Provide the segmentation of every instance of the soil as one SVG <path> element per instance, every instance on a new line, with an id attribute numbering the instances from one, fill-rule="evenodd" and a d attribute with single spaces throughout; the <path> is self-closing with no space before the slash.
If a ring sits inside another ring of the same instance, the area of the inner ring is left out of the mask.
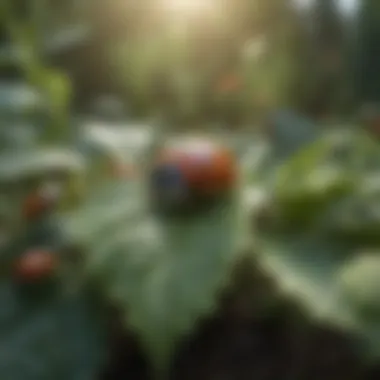
<path id="1" fill-rule="evenodd" d="M 261 309 L 263 300 L 267 301 L 274 293 L 275 285 L 269 283 L 267 278 L 257 272 L 254 280 L 248 279 L 243 272 L 253 272 L 246 263 L 242 263 L 229 290 L 222 295 L 219 308 L 214 316 L 199 322 L 193 333 L 180 344 L 174 358 L 169 380 L 340 380 L 374 380 L 378 374 L 379 368 L 373 368 L 369 371 L 364 365 L 355 351 L 355 344 L 348 334 L 337 329 L 322 325 L 311 324 L 300 308 L 288 300 L 276 302 L 270 313 L 263 314 Z M 122 334 L 117 322 L 112 328 L 110 361 L 100 380 L 152 380 L 149 374 L 149 366 L 133 335 L 129 333 Z"/>

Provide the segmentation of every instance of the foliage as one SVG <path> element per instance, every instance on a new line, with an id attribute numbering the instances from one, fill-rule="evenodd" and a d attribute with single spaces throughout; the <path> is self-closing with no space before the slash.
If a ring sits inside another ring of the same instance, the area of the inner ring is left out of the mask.
<path id="1" fill-rule="evenodd" d="M 119 38 L 110 48 L 110 57 L 114 67 L 132 94 L 151 112 L 155 112 L 157 107 L 164 107 L 165 100 L 155 96 L 156 92 L 162 93 L 163 99 L 168 95 L 169 113 L 178 112 L 188 117 L 199 114 L 218 104 L 223 108 L 223 97 L 217 92 L 218 84 L 227 74 L 236 73 L 243 85 L 230 98 L 236 100 L 237 112 L 245 118 L 251 118 L 251 110 L 256 107 L 266 109 L 280 104 L 293 102 L 293 88 L 298 67 L 297 60 L 297 27 L 295 21 L 297 17 L 293 7 L 284 1 L 270 1 L 270 6 L 256 7 L 257 3 L 242 0 L 233 6 L 228 2 L 216 5 L 213 11 L 197 17 L 171 12 L 163 6 L 153 13 L 146 9 L 135 10 L 135 17 L 141 21 L 139 25 L 133 25 L 133 33 L 127 27 L 124 32 L 124 38 Z M 247 45 L 255 44 L 263 36 L 265 40 L 265 52 L 258 57 L 251 56 L 245 51 Z M 146 27 L 146 19 L 151 20 L 151 25 Z"/>
<path id="2" fill-rule="evenodd" d="M 2 273 L 0 289 L 0 299 L 2 311 L 0 319 L 0 323 L 2 334 L 2 350 L 6 351 L 8 355 L 3 355 L 0 363 L 3 379 L 49 379 L 54 378 L 65 379 L 92 380 L 102 366 L 105 358 L 104 341 L 101 320 L 97 321 L 99 313 L 90 302 L 91 300 L 81 288 L 72 288 L 71 280 L 62 278 L 52 283 L 48 281 L 43 283 L 29 284 L 18 283 L 17 279 L 11 277 L 11 273 Z M 22 254 L 20 246 L 17 251 L 12 246 L 13 261 L 16 255 Z M 6 264 L 5 257 L 9 260 L 9 256 L 3 250 L 2 255 L 2 265 Z M 31 244 L 30 236 L 29 241 L 27 245 Z"/>
<path id="3" fill-rule="evenodd" d="M 41 33 L 40 14 L 43 10 L 39 7 L 39 3 L 32 3 L 33 7 L 31 14 L 28 11 L 26 17 L 20 17 L 13 3 L 9 2 L 4 2 L 1 7 L 0 18 L 1 24 L 5 26 L 7 32 L 11 40 L 11 44 L 17 54 L 14 64 L 20 67 L 26 80 L 33 88 L 42 93 L 45 104 L 45 111 L 48 115 L 50 120 L 49 125 L 51 127 L 46 129 L 44 139 L 49 142 L 55 139 L 67 140 L 70 129 L 67 127 L 69 112 L 71 95 L 71 84 L 65 74 L 46 66 L 45 62 L 42 61 L 44 42 L 41 38 Z"/>
<path id="4" fill-rule="evenodd" d="M 256 208 L 255 229 L 258 249 L 261 250 L 261 259 L 286 292 L 301 300 L 315 317 L 336 325 L 342 325 L 355 332 L 363 344 L 364 353 L 376 358 L 380 351 L 378 344 L 378 301 L 373 294 L 377 288 L 377 279 L 366 272 L 367 269 L 353 271 L 356 265 L 366 268 L 365 264 L 355 264 L 365 260 L 363 256 L 368 249 L 377 253 L 378 242 L 374 233 L 378 225 L 376 210 L 378 187 L 374 178 L 378 172 L 379 157 L 377 144 L 367 136 L 355 131 L 336 131 L 325 134 L 313 144 L 305 147 L 286 162 L 273 169 L 275 174 L 268 180 L 256 183 L 264 192 L 266 201 Z"/>
<path id="5" fill-rule="evenodd" d="M 25 202 L 36 189 L 36 185 L 50 179 L 56 180 L 57 175 L 67 174 L 80 168 L 80 161 L 66 151 L 52 150 L 33 150 L 2 152 L 0 181 L 1 185 L 1 212 L 2 240 L 0 250 L 1 263 L 0 298 L 2 312 L 0 318 L 0 328 L 3 334 L 2 349 L 9 354 L 2 356 L 0 363 L 4 379 L 50 379 L 54 377 L 64 379 L 92 380 L 102 367 L 105 359 L 105 334 L 102 311 L 89 293 L 68 254 L 67 247 L 71 245 L 62 231 L 60 221 L 55 217 L 56 208 L 41 209 L 39 214 L 25 214 Z M 23 261 L 33 252 L 48 252 L 58 266 L 42 268 L 43 262 L 35 261 Z M 34 276 L 29 278 L 29 273 Z"/>
<path id="6" fill-rule="evenodd" d="M 103 312 L 88 293 L 88 284 L 121 310 L 124 326 L 136 332 L 158 376 L 165 377 L 178 343 L 195 328 L 199 320 L 215 311 L 219 293 L 228 285 L 242 247 L 249 245 L 249 254 L 256 257 L 285 293 L 301 300 L 312 316 L 356 332 L 364 351 L 373 357 L 379 354 L 378 338 L 378 280 L 373 271 L 378 267 L 378 183 L 371 181 L 380 161 L 376 144 L 360 133 L 340 131 L 321 135 L 319 126 L 281 114 L 272 126 L 277 138 L 271 157 L 266 143 L 251 135 L 233 141 L 240 161 L 241 176 L 237 193 L 214 208 L 186 217 L 171 218 L 153 214 L 146 182 L 155 148 L 165 136 L 149 136 L 150 146 L 133 150 L 122 144 L 120 134 L 92 138 L 88 145 L 105 156 L 118 159 L 125 153 L 138 170 L 138 177 L 113 180 L 105 177 L 104 161 L 84 151 L 91 170 L 80 174 L 87 182 L 87 193 L 78 208 L 61 214 L 57 205 L 33 220 L 26 220 L 23 208 L 25 199 L 40 183 L 63 175 L 65 184 L 72 174 L 83 168 L 82 156 L 62 148 L 68 141 L 71 86 L 65 75 L 46 67 L 42 59 L 35 20 L 19 20 L 11 12 L 7 14 L 7 27 L 14 43 L 24 52 L 19 63 L 29 84 L 44 94 L 53 120 L 50 127 L 28 144 L 15 143 L 10 153 L 7 145 L 1 153 L 0 180 L 2 194 L 1 205 L 8 238 L 1 248 L 2 274 L 0 281 L 0 300 L 4 314 L 0 312 L 0 327 L 4 332 L 4 346 L 11 353 L 0 360 L 4 380 L 33 379 L 92 380 L 105 360 Z M 234 19 L 226 28 L 234 33 L 233 43 L 221 42 L 214 57 L 207 56 L 207 64 L 193 64 L 194 50 L 183 43 L 198 39 L 190 34 L 172 36 L 166 28 L 153 28 L 142 34 L 137 22 L 133 37 L 115 47 L 116 64 L 141 103 L 148 105 L 157 70 L 168 73 L 182 112 L 201 104 L 207 97 L 199 98 L 200 88 L 187 85 L 196 77 L 203 78 L 198 83 L 212 84 L 218 73 L 236 69 L 234 64 L 226 68 L 219 63 L 232 55 L 230 47 L 246 37 Z M 237 70 L 244 78 L 245 86 L 236 99 L 250 111 L 252 102 L 266 110 L 288 101 L 297 71 L 297 43 L 292 23 L 293 12 L 281 1 L 267 1 L 257 10 L 258 34 L 264 34 L 269 47 L 262 60 L 238 59 Z M 14 265 L 31 249 L 49 250 L 59 259 L 58 273 L 46 282 L 26 284 L 14 276 Z M 71 263 L 68 249 L 71 242 L 83 249 L 83 263 Z M 283 22 L 273 23 L 277 11 L 286 7 L 289 17 Z M 248 216 L 253 213 L 254 231 L 249 231 Z M 286 140 L 284 136 L 298 126 L 297 133 Z M 290 127 L 282 136 L 278 134 L 283 125 Z M 176 82 L 176 78 L 185 74 L 188 80 Z M 218 36 L 224 25 L 217 25 L 215 32 Z M 367 248 L 375 252 L 366 257 Z M 221 19 L 227 24 L 229 14 Z M 307 127 L 312 127 L 304 133 L 298 133 Z"/>
<path id="7" fill-rule="evenodd" d="M 46 67 L 40 54 L 40 42 L 36 20 L 22 17 L 16 13 L 12 3 L 1 3 L 1 22 L 5 24 L 15 51 L 20 53 L 10 64 L 20 67 L 23 77 L 16 83 L 2 84 L 1 111 L 1 127 L 2 143 L 0 153 L 1 244 L 0 249 L 1 272 L 0 279 L 0 328 L 2 332 L 1 350 L 5 352 L 0 361 L 1 372 L 4 379 L 64 379 L 93 380 L 102 368 L 106 359 L 105 330 L 103 311 L 88 290 L 71 258 L 68 249 L 70 243 L 62 231 L 57 212 L 61 204 L 72 201 L 69 189 L 73 176 L 81 175 L 84 167 L 83 158 L 67 147 L 70 132 L 68 107 L 70 98 L 70 84 L 64 75 Z M 50 182 L 57 182 L 62 188 L 56 203 L 53 195 L 40 192 Z"/>

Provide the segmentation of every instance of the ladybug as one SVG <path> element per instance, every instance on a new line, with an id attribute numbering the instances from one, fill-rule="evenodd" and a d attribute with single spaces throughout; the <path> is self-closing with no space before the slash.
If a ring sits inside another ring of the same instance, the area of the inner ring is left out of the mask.
<path id="1" fill-rule="evenodd" d="M 61 196 L 62 190 L 62 185 L 55 183 L 46 183 L 37 188 L 37 189 L 27 196 L 24 202 L 22 210 L 24 216 L 26 220 L 33 220 L 40 217 L 53 208 L 58 202 Z"/>
<path id="2" fill-rule="evenodd" d="M 15 277 L 24 281 L 37 281 L 43 279 L 50 278 L 55 272 L 58 266 L 58 261 L 56 256 L 51 252 L 47 250 L 43 249 L 34 249 L 25 253 L 16 261 L 14 269 Z"/>
<path id="3" fill-rule="evenodd" d="M 183 205 L 190 204 L 194 205 L 197 201 L 204 200 L 209 201 L 218 199 L 229 193 L 234 189 L 237 182 L 237 163 L 233 154 L 225 147 L 213 141 L 201 139 L 185 139 L 175 144 L 169 144 L 165 146 L 159 151 L 152 170 L 151 177 L 151 188 L 153 195 L 157 202 L 169 204 Z"/>

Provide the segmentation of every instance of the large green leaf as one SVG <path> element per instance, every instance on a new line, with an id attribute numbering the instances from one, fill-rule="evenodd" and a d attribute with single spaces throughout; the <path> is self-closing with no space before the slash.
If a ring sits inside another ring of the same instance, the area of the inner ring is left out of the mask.
<path id="1" fill-rule="evenodd" d="M 143 183 L 111 184 L 91 200 L 69 220 L 69 227 L 79 241 L 87 244 L 87 269 L 89 274 L 98 280 L 108 296 L 124 310 L 125 320 L 138 334 L 157 371 L 166 370 L 175 345 L 194 325 L 199 317 L 212 311 L 216 301 L 216 294 L 228 279 L 232 260 L 239 240 L 237 222 L 239 218 L 235 202 L 227 203 L 208 213 L 191 218 L 171 220 L 152 215 L 147 208 L 148 204 Z M 106 204 L 104 200 L 113 201 Z"/>

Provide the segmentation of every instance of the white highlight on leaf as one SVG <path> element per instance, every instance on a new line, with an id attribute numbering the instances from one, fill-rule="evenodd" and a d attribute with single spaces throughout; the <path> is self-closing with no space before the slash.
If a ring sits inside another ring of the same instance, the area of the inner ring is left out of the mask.
<path id="1" fill-rule="evenodd" d="M 246 189 L 243 193 L 243 200 L 245 208 L 251 210 L 255 210 L 262 205 L 267 203 L 269 199 L 269 195 L 267 191 L 265 189 L 257 187 L 251 187 Z"/>
<path id="2" fill-rule="evenodd" d="M 338 276 L 338 282 L 343 292 L 349 299 L 353 305 L 358 307 L 365 306 L 375 308 L 380 308 L 380 259 L 379 252 L 369 252 L 367 253 L 361 253 L 358 257 L 347 263 L 342 269 Z"/>

